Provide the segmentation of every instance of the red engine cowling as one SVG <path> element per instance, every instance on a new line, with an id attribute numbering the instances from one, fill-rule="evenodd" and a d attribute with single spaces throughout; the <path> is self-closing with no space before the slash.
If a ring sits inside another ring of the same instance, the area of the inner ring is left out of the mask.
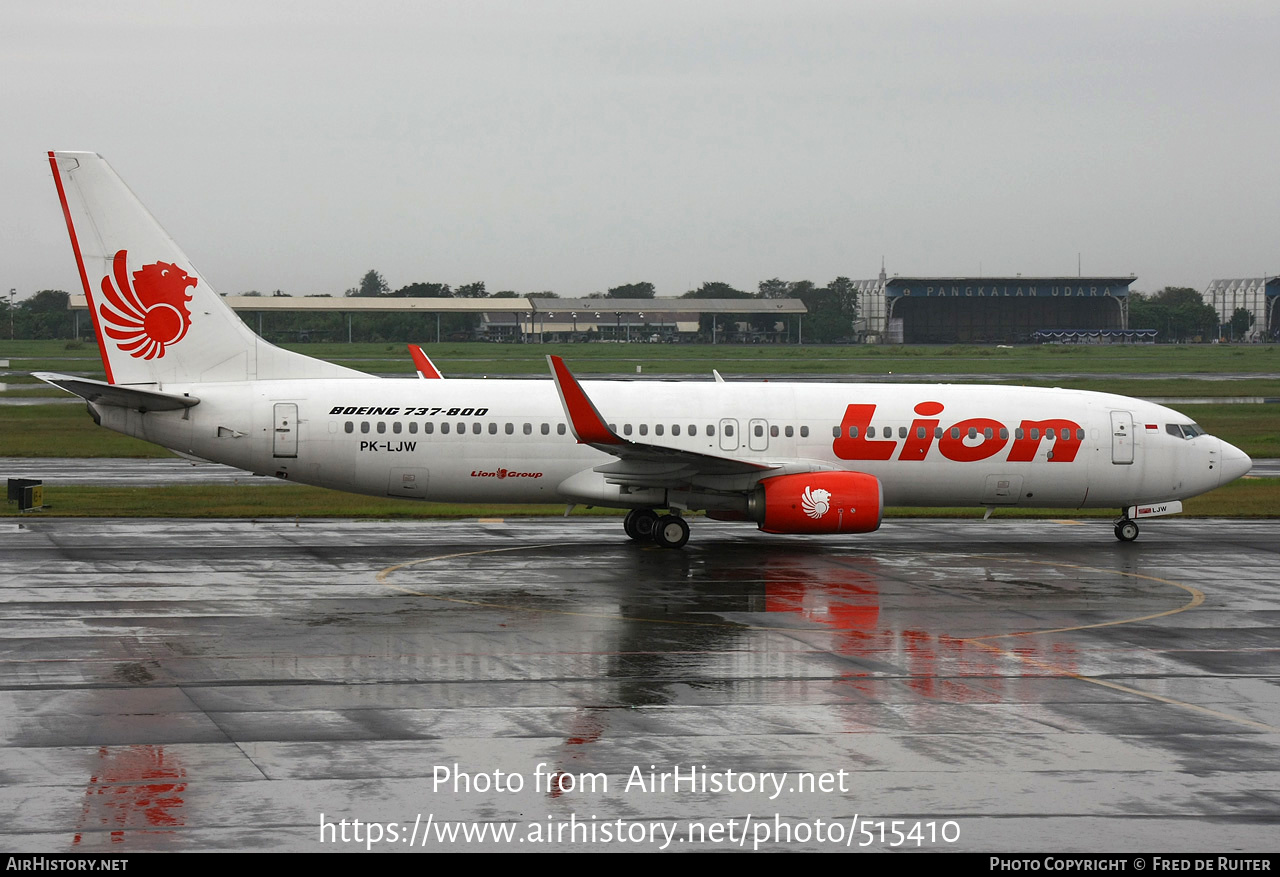
<path id="1" fill-rule="evenodd" d="M 750 512 L 762 531 L 774 533 L 807 533 L 822 534 L 871 532 L 879 528 L 883 506 L 882 484 L 874 476 L 856 472 L 818 472 L 809 474 L 784 475 L 761 480 L 750 502 Z"/>

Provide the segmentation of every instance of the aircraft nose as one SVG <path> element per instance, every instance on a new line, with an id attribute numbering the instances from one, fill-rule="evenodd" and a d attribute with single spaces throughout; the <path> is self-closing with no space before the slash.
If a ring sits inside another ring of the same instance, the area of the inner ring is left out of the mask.
<path id="1" fill-rule="evenodd" d="M 1222 441 L 1220 456 L 1221 461 L 1220 468 L 1220 484 L 1226 484 L 1248 473 L 1252 467 L 1252 459 L 1242 451 L 1229 443 Z"/>

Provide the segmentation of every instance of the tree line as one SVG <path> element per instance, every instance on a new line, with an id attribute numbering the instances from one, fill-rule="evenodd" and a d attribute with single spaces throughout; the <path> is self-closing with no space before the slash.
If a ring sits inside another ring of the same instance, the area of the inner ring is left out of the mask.
<path id="1" fill-rule="evenodd" d="M 1129 296 L 1129 329 L 1156 329 L 1159 333 L 1158 338 L 1163 341 L 1178 342 L 1197 340 L 1207 341 L 1218 338 L 1222 329 L 1216 309 L 1205 302 L 1198 290 L 1182 287 L 1167 287 L 1155 293 L 1147 294 L 1133 291 Z M 1244 332 L 1236 332 L 1236 337 L 1243 337 L 1252 321 L 1252 316 L 1245 308 L 1239 308 L 1228 325 L 1237 326 L 1244 320 Z"/>
<path id="2" fill-rule="evenodd" d="M 385 342 L 434 341 L 438 324 L 441 338 L 460 340 L 474 338 L 480 326 L 479 314 L 439 314 L 413 313 L 353 313 L 327 312 L 264 312 L 258 315 L 248 311 L 241 315 L 251 327 L 275 341 L 346 341 L 349 328 L 353 340 Z M 786 281 L 776 278 L 759 282 L 755 292 L 740 290 L 725 282 L 706 282 L 680 297 L 687 299 L 800 299 L 808 310 L 802 321 L 805 342 L 830 343 L 854 339 L 858 311 L 857 290 L 852 280 L 840 276 L 821 288 L 810 281 Z M 1162 342 L 1208 340 L 1222 336 L 1240 339 L 1247 336 L 1257 317 L 1245 308 L 1238 308 L 1226 325 L 1220 325 L 1215 308 L 1205 303 L 1197 289 L 1168 286 L 1153 294 L 1134 292 L 1129 295 L 1129 327 L 1156 329 Z M 12 305 L 6 298 L 0 298 L 0 335 L 10 323 L 13 337 L 24 339 L 73 339 L 76 319 L 68 309 L 69 294 L 60 290 L 43 290 Z M 483 281 L 452 287 L 445 283 L 417 282 L 392 290 L 378 271 L 370 270 L 345 295 L 351 297 L 521 298 L 526 297 L 559 298 L 554 291 L 523 293 L 507 290 L 489 294 Z M 717 341 L 733 341 L 775 332 L 776 317 L 758 314 L 721 314 L 702 316 L 699 333 L 703 340 L 710 341 L 714 322 Z M 643 281 L 619 285 L 586 297 L 596 299 L 655 299 L 654 284 Z M 80 334 L 88 338 L 93 328 L 87 314 L 80 319 Z M 277 289 L 272 296 L 287 295 Z M 244 295 L 263 295 L 252 290 Z"/>

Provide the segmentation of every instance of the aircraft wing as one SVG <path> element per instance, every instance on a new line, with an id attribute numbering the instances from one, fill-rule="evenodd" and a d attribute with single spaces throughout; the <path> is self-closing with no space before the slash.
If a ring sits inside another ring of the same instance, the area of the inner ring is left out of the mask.
<path id="1" fill-rule="evenodd" d="M 124 385 L 106 383 L 90 379 L 51 373 L 33 373 L 34 377 L 79 396 L 91 403 L 147 411 L 178 410 L 195 406 L 201 401 L 197 397 L 173 394 Z"/>
<path id="2" fill-rule="evenodd" d="M 733 489 L 752 484 L 766 473 L 775 474 L 833 468 L 817 461 L 790 461 L 786 464 L 743 460 L 628 440 L 611 430 L 581 386 L 559 356 L 547 356 L 553 377 L 571 428 L 578 442 L 619 458 L 615 461 L 594 468 L 611 483 L 639 487 L 670 487 L 693 483 L 711 486 L 718 482 L 725 488 Z"/>

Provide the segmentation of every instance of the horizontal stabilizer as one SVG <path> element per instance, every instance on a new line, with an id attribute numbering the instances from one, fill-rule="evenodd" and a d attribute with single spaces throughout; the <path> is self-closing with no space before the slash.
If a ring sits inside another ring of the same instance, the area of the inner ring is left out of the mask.
<path id="1" fill-rule="evenodd" d="M 90 379 L 51 373 L 33 373 L 34 377 L 72 393 L 96 404 L 146 411 L 178 410 L 195 406 L 200 401 L 197 397 L 173 394 L 116 384 L 110 384 Z"/>

